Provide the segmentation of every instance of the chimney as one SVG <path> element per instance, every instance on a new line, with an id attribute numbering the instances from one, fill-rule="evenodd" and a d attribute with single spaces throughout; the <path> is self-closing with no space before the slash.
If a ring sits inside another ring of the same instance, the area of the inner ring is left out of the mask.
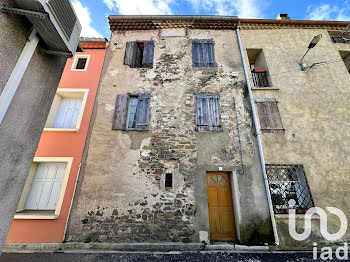
<path id="1" fill-rule="evenodd" d="M 288 14 L 283 14 L 282 13 L 278 14 L 278 16 L 276 18 L 276 20 L 290 20 L 290 16 L 289 18 Z"/>

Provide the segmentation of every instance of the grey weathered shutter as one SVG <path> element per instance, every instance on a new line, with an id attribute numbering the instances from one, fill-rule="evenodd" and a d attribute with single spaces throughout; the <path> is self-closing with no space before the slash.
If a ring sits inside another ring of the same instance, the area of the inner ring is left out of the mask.
<path id="1" fill-rule="evenodd" d="M 278 107 L 277 102 L 278 101 L 273 101 L 268 103 L 270 112 L 271 125 L 272 129 L 279 129 L 279 130 L 283 129 L 282 123 Z"/>
<path id="2" fill-rule="evenodd" d="M 124 62 L 125 65 L 129 65 L 131 67 L 135 67 L 136 65 L 136 58 L 137 48 L 137 44 L 134 40 L 133 42 L 127 42 L 126 45 L 125 53 Z"/>
<path id="3" fill-rule="evenodd" d="M 197 131 L 200 131 L 209 130 L 209 126 L 208 109 L 208 96 L 205 94 L 197 94 L 196 97 L 196 127 Z"/>
<path id="4" fill-rule="evenodd" d="M 216 66 L 214 51 L 214 45 L 213 41 L 208 41 L 207 46 L 208 44 L 208 66 Z"/>
<path id="5" fill-rule="evenodd" d="M 217 95 L 208 95 L 208 108 L 209 108 L 208 112 L 209 126 L 209 130 L 214 131 L 220 131 L 221 129 L 220 107 L 219 104 L 219 96 Z"/>
<path id="6" fill-rule="evenodd" d="M 198 67 L 202 66 L 202 59 L 203 61 L 202 54 L 202 46 L 199 40 L 193 40 L 192 43 L 192 59 L 193 65 L 194 67 Z"/>
<path id="7" fill-rule="evenodd" d="M 115 109 L 112 128 L 114 130 L 125 130 L 126 126 L 127 116 L 128 111 L 128 107 L 129 95 L 119 94 L 118 96 L 117 94 Z"/>
<path id="8" fill-rule="evenodd" d="M 154 43 L 152 42 L 145 42 L 144 46 L 143 55 L 142 63 L 143 67 L 153 68 L 154 50 Z"/>
<path id="9" fill-rule="evenodd" d="M 260 126 L 262 130 L 271 130 L 271 125 L 269 115 L 269 110 L 266 102 L 260 102 L 256 103 L 258 110 L 259 118 L 260 122 Z"/>
<path id="10" fill-rule="evenodd" d="M 150 109 L 150 101 L 151 95 L 149 94 L 139 94 L 138 101 L 138 103 L 136 113 L 136 126 L 135 130 L 147 130 L 149 129 Z"/>

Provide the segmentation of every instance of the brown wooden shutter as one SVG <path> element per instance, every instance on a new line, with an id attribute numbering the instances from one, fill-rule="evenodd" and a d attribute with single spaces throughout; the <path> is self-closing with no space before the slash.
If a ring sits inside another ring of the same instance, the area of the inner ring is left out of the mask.
<path id="1" fill-rule="evenodd" d="M 278 107 L 277 102 L 278 101 L 273 101 L 275 102 L 269 102 L 268 104 L 270 112 L 271 124 L 272 129 L 279 129 L 279 130 L 283 129 L 282 123 Z"/>
<path id="2" fill-rule="evenodd" d="M 260 128 L 263 130 L 270 130 L 271 128 L 271 126 L 269 116 L 269 110 L 266 102 L 258 102 L 256 103 L 258 110 L 259 117 L 260 123 Z"/>
<path id="3" fill-rule="evenodd" d="M 146 131 L 149 129 L 150 109 L 150 101 L 151 95 L 149 94 L 139 94 L 138 101 L 138 103 L 136 113 L 136 126 L 135 130 L 141 130 Z"/>
<path id="4" fill-rule="evenodd" d="M 196 97 L 196 127 L 197 131 L 201 131 L 208 130 L 209 128 L 208 109 L 208 98 L 206 94 L 197 94 Z"/>
<path id="5" fill-rule="evenodd" d="M 136 60 L 137 48 L 137 44 L 134 40 L 133 42 L 127 42 L 126 45 L 124 61 L 125 66 L 126 65 L 128 65 L 133 68 L 136 66 Z"/>
<path id="6" fill-rule="evenodd" d="M 122 94 L 118 94 L 116 100 L 115 109 L 113 121 L 112 130 L 125 130 L 126 126 L 127 117 L 128 109 L 129 95 Z"/>
<path id="7" fill-rule="evenodd" d="M 143 67 L 151 68 L 153 67 L 154 51 L 154 43 L 152 42 L 145 42 L 144 45 L 143 56 L 142 63 Z"/>

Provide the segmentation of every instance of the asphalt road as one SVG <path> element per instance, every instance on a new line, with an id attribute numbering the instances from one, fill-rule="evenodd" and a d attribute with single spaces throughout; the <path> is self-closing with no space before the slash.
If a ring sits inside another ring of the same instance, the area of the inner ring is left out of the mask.
<path id="1" fill-rule="evenodd" d="M 112 252 L 114 253 L 3 253 L 0 257 L 0 262 L 71 262 L 69 261 L 78 262 L 104 262 L 121 261 L 126 262 L 141 261 L 154 262 L 163 261 L 172 262 L 187 261 L 194 262 L 211 261 L 220 262 L 231 261 L 244 262 L 242 261 L 255 262 L 265 261 L 269 262 L 276 261 L 280 262 L 287 261 L 293 262 L 316 261 L 325 261 L 323 260 L 313 260 L 312 253 L 298 252 L 223 252 L 205 251 L 203 252 L 174 252 L 164 253 L 146 252 L 128 253 L 122 252 L 118 253 Z M 336 260 L 334 256 L 332 261 L 350 261 L 350 260 Z"/>

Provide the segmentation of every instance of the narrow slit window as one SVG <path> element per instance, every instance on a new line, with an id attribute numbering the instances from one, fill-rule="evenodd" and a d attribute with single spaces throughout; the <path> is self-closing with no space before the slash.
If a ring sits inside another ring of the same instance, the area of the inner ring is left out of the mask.
<path id="1" fill-rule="evenodd" d="M 168 188 L 172 188 L 173 180 L 172 175 L 171 173 L 167 173 L 165 179 L 165 187 Z"/>

